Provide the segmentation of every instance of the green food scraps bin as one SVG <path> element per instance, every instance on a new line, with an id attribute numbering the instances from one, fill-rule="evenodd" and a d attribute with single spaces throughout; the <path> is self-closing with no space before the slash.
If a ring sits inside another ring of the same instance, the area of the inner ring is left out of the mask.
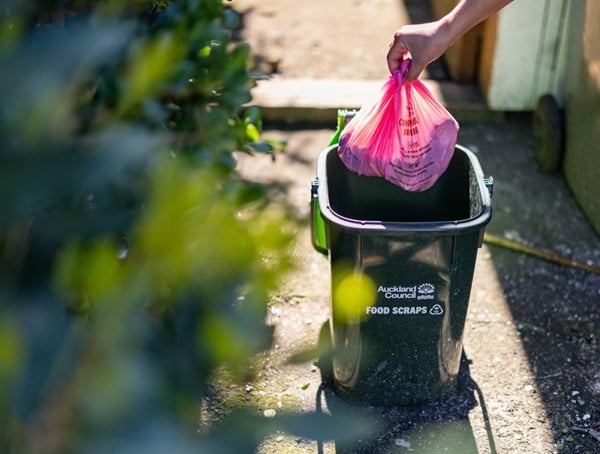
<path id="1" fill-rule="evenodd" d="M 336 392 L 346 399 L 370 405 L 413 405 L 441 399 L 455 392 L 462 351 L 463 333 L 477 252 L 481 245 L 485 228 L 491 217 L 491 178 L 485 179 L 476 156 L 466 148 L 458 146 L 447 170 L 431 189 L 421 192 L 407 192 L 381 178 L 362 176 L 349 171 L 339 159 L 336 144 L 324 150 L 318 159 L 317 174 L 311 190 L 312 238 L 314 248 L 329 255 L 332 279 L 330 330 L 333 349 L 332 379 Z"/>

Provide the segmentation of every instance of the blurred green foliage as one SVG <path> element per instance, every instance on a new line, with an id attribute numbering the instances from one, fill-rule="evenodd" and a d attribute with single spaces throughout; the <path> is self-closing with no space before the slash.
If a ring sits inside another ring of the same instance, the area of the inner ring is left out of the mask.
<path id="1" fill-rule="evenodd" d="M 232 375 L 247 380 L 252 356 L 270 346 L 271 332 L 264 322 L 267 303 L 281 273 L 292 266 L 286 248 L 294 231 L 282 210 L 265 200 L 266 191 L 258 185 L 242 181 L 235 171 L 234 151 L 273 152 L 273 143 L 261 140 L 260 111 L 246 107 L 252 83 L 248 70 L 249 47 L 232 39 L 239 15 L 221 0 L 142 1 L 138 0 L 4 0 L 0 15 L 0 299 L 0 452 L 188 452 L 235 453 L 254 452 L 263 438 L 279 430 L 314 439 L 362 437 L 369 426 L 352 415 L 288 414 L 269 419 L 251 409 L 236 409 L 216 427 L 199 429 L 200 403 L 216 370 L 225 365 Z"/>
<path id="2" fill-rule="evenodd" d="M 212 372 L 224 362 L 242 376 L 249 357 L 269 345 L 270 333 L 263 323 L 268 295 L 289 263 L 285 250 L 292 232 L 281 213 L 260 202 L 264 192 L 236 176 L 234 150 L 271 150 L 260 138 L 260 118 L 256 109 L 244 109 L 252 83 L 247 70 L 248 46 L 231 41 L 231 31 L 237 24 L 237 14 L 218 0 L 146 1 L 6 0 L 0 14 L 0 312 L 0 452 L 252 452 L 259 440 L 256 435 L 270 432 L 261 418 L 247 417 L 245 432 L 232 444 L 230 433 L 197 434 L 200 398 Z"/>

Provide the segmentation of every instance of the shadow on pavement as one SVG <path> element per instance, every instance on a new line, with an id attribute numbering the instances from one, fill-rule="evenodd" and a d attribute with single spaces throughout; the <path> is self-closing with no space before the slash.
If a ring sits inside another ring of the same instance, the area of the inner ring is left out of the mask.
<path id="1" fill-rule="evenodd" d="M 511 314 L 534 379 L 533 386 L 545 410 L 556 448 L 563 453 L 600 452 L 600 441 L 577 429 L 598 427 L 600 423 L 600 348 L 598 340 L 600 329 L 600 312 L 596 309 L 600 298 L 600 275 L 533 257 L 529 255 L 489 245 L 491 257 L 506 304 Z M 535 147 L 530 123 L 526 117 L 499 125 L 468 125 L 463 128 L 459 137 L 461 143 L 478 151 L 478 156 L 486 173 L 493 175 L 496 183 L 493 200 L 494 216 L 487 230 L 493 234 L 544 249 L 589 264 L 600 264 L 600 240 L 581 212 L 561 173 L 543 173 L 535 161 Z"/>
<path id="2" fill-rule="evenodd" d="M 325 354 L 320 357 L 317 364 L 321 371 L 322 383 L 316 394 L 316 413 L 324 413 L 323 404 L 326 403 L 328 413 L 333 417 L 354 414 L 377 419 L 379 430 L 368 439 L 358 441 L 349 445 L 336 442 L 336 452 L 361 454 L 391 452 L 402 448 L 411 452 L 441 452 L 459 454 L 478 453 L 477 443 L 469 420 L 470 412 L 479 405 L 481 411 L 488 439 L 489 452 L 493 454 L 497 452 L 492 430 L 483 393 L 470 374 L 470 362 L 463 350 L 456 392 L 450 398 L 420 406 L 394 407 L 389 408 L 354 405 L 339 397 L 334 390 L 331 353 Z M 319 351 L 332 352 L 327 322 L 321 330 Z M 323 445 L 318 443 L 318 452 L 323 453 Z"/>
<path id="3" fill-rule="evenodd" d="M 600 351 L 598 337 L 600 330 L 600 275 L 552 263 L 521 253 L 488 244 L 480 253 L 478 264 L 486 265 L 475 273 L 465 336 L 465 352 L 471 363 L 462 359 L 458 397 L 442 404 L 403 409 L 372 410 L 369 415 L 382 418 L 385 428 L 364 446 L 352 447 L 355 452 L 375 452 L 373 446 L 380 447 L 383 452 L 411 452 L 401 446 L 409 442 L 414 449 L 420 436 L 442 436 L 447 428 L 456 429 L 466 447 L 456 452 L 476 452 L 477 447 L 483 452 L 541 452 L 582 453 L 599 451 L 600 441 L 580 429 L 598 428 L 600 417 Z M 590 264 L 600 264 L 600 242 L 581 212 L 560 174 L 547 174 L 540 171 L 534 159 L 535 145 L 528 117 L 508 116 L 505 122 L 498 124 L 473 123 L 461 125 L 459 143 L 475 152 L 485 173 L 494 177 L 493 216 L 485 231 L 495 235 L 551 250 Z M 347 406 L 334 394 L 325 374 L 323 385 L 317 397 L 317 407 L 334 415 L 344 410 L 360 412 L 360 406 Z M 297 147 L 314 156 L 326 146 L 327 133 L 320 132 L 319 144 L 300 142 Z M 309 192 L 310 176 L 301 185 L 302 196 Z M 312 165 L 306 157 L 295 161 L 304 167 Z M 313 137 L 316 133 L 304 130 L 302 138 Z M 276 188 L 280 193 L 294 188 L 290 186 Z M 295 138 L 288 154 L 295 154 Z M 326 361 L 322 358 L 318 366 L 325 367 Z M 473 435 L 478 446 L 473 448 Z"/>
<path id="4" fill-rule="evenodd" d="M 503 349 L 502 338 L 492 329 L 484 327 L 476 334 L 471 334 L 468 348 L 477 359 L 477 375 L 483 379 L 496 411 L 490 418 L 483 392 L 471 376 L 470 363 L 463 351 L 457 395 L 447 401 L 426 406 L 384 409 L 368 408 L 369 413 L 382 419 L 385 430 L 354 446 L 337 446 L 344 452 L 392 452 L 402 447 L 420 452 L 436 452 L 438 445 L 445 452 L 478 452 L 469 417 L 483 418 L 488 445 L 483 452 L 496 452 L 494 433 L 503 437 L 501 446 L 519 448 L 529 442 L 565 453 L 596 452 L 600 443 L 587 430 L 598 427 L 600 403 L 600 353 L 597 334 L 600 328 L 600 312 L 595 309 L 600 299 L 600 275 L 542 260 L 529 255 L 489 245 L 486 249 L 496 274 L 492 276 L 480 276 L 473 283 L 472 298 L 487 298 L 476 293 L 490 285 L 488 281 L 496 281 L 500 288 L 492 311 L 507 307 L 510 316 L 497 317 L 501 322 L 510 324 L 514 343 L 521 346 L 529 367 L 517 367 L 496 362 L 494 356 L 480 347 L 486 343 L 497 344 L 499 353 Z M 600 246 L 597 235 L 583 216 L 560 174 L 547 174 L 539 170 L 534 158 L 535 149 L 528 116 L 518 116 L 498 125 L 469 124 L 462 127 L 458 142 L 476 152 L 486 175 L 493 175 L 495 182 L 493 202 L 494 215 L 487 229 L 490 233 L 554 251 L 559 254 L 592 264 L 600 264 Z M 323 398 L 333 417 L 337 412 L 362 411 L 358 406 L 349 406 L 334 393 L 327 367 L 329 359 L 321 358 L 319 362 L 323 375 L 323 385 L 317 396 L 317 410 Z M 493 313 L 481 323 L 498 323 Z M 541 434 L 549 427 L 552 440 Z M 477 444 L 482 447 L 481 430 Z M 538 409 L 532 401 L 540 401 Z"/>

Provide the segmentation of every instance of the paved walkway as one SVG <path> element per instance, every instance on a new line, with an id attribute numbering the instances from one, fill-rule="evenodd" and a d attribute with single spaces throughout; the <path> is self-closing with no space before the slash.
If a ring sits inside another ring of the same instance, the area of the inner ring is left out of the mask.
<path id="1" fill-rule="evenodd" d="M 374 418 L 381 417 L 387 429 L 374 440 L 361 444 L 354 452 L 548 453 L 600 453 L 600 441 L 584 430 L 600 428 L 600 310 L 600 275 L 486 244 L 479 251 L 464 337 L 465 363 L 455 401 L 413 409 L 370 409 Z M 290 207 L 298 220 L 297 242 L 292 249 L 299 268 L 287 277 L 279 294 L 274 297 L 268 321 L 275 327 L 275 347 L 268 353 L 265 369 L 251 389 L 249 398 L 265 410 L 310 412 L 320 410 L 333 414 L 344 403 L 322 388 L 316 357 L 292 364 L 288 361 L 295 353 L 318 346 L 321 329 L 329 317 L 329 266 L 327 260 L 311 248 L 307 224 L 309 190 L 318 155 L 332 136 L 337 107 L 359 107 L 363 97 L 374 93 L 380 84 L 371 81 L 281 78 L 260 83 L 254 90 L 254 103 L 262 107 L 267 119 L 288 124 L 285 130 L 268 128 L 263 136 L 288 140 L 288 149 L 273 162 L 267 156 L 240 159 L 240 171 L 244 177 L 270 185 L 276 198 Z M 600 265 L 600 239 L 584 218 L 560 174 L 543 174 L 534 162 L 535 145 L 529 120 L 488 112 L 474 88 L 429 81 L 431 87 L 462 123 L 458 142 L 475 151 L 486 174 L 495 176 L 494 215 L 487 232 L 543 248 L 591 264 Z M 278 433 L 264 444 L 260 453 L 301 452 L 341 452 L 340 443 L 330 442 L 322 444 Z"/>
<path id="2" fill-rule="evenodd" d="M 485 245 L 478 256 L 464 338 L 464 351 L 470 363 L 466 377 L 478 385 L 463 387 L 455 412 L 443 405 L 426 407 L 421 413 L 407 415 L 398 409 L 374 411 L 383 417 L 388 429 L 375 448 L 371 446 L 363 452 L 411 452 L 401 446 L 417 446 L 444 428 L 453 428 L 439 446 L 454 447 L 449 452 L 505 452 L 526 453 L 565 452 L 574 453 L 597 452 L 599 442 L 573 427 L 592 427 L 599 422 L 600 386 L 600 352 L 597 335 L 599 326 L 600 276 L 545 261 L 520 253 Z M 459 141 L 475 150 L 486 172 L 495 177 L 494 214 L 488 231 L 501 236 L 550 249 L 585 262 L 600 264 L 600 244 L 597 236 L 588 226 L 560 176 L 540 173 L 533 159 L 533 143 L 528 123 L 508 121 L 500 124 L 467 124 L 462 127 Z M 324 400 L 319 390 L 321 378 L 315 365 L 316 357 L 296 365 L 286 362 L 297 352 L 317 346 L 320 330 L 329 317 L 329 265 L 325 258 L 311 248 L 308 227 L 304 224 L 298 230 L 293 252 L 299 268 L 287 278 L 281 293 L 275 297 L 269 320 L 275 327 L 275 347 L 269 354 L 265 372 L 254 387 L 264 393 L 256 397 L 258 406 L 270 396 L 281 409 L 306 412 L 330 405 L 333 395 Z M 288 140 L 288 151 L 273 162 L 265 156 L 243 159 L 240 165 L 243 176 L 269 184 L 279 199 L 290 206 L 301 221 L 308 218 L 308 195 L 317 156 L 332 135 L 332 129 L 299 129 L 291 131 L 266 130 L 264 136 Z M 316 443 L 279 436 L 269 441 L 262 452 L 318 452 Z"/>

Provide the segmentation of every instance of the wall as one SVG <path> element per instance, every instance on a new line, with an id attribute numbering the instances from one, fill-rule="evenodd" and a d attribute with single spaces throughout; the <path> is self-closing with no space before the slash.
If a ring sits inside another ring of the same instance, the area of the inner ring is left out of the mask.
<path id="1" fill-rule="evenodd" d="M 566 35 L 568 21 L 566 13 L 569 0 L 545 0 L 525 1 L 521 0 L 511 3 L 494 16 L 486 21 L 483 36 L 479 81 L 490 109 L 503 111 L 534 110 L 540 96 L 547 93 L 554 94 L 561 104 L 564 97 L 564 76 L 566 61 Z"/>
<path id="2" fill-rule="evenodd" d="M 575 0 L 570 2 L 570 12 L 571 28 L 567 77 L 566 116 L 566 149 L 564 169 L 566 179 L 581 207 L 596 230 L 600 234 L 600 30 L 598 26 L 600 19 L 600 0 Z"/>

